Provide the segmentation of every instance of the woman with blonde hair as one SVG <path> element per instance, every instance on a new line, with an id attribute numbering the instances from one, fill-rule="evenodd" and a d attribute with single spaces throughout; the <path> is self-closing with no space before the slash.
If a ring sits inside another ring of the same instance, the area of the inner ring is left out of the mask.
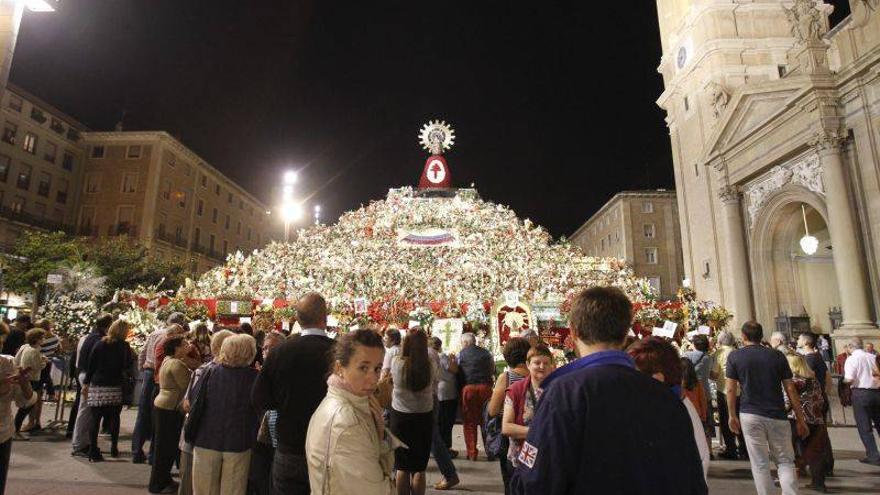
<path id="1" fill-rule="evenodd" d="M 373 330 L 363 329 L 342 335 L 334 346 L 333 372 L 328 379 L 328 393 L 310 419 L 306 439 L 306 454 L 311 492 L 317 495 L 390 495 L 394 493 L 394 482 L 391 475 L 394 458 L 393 451 L 398 442 L 385 429 L 382 408 L 375 396 L 382 368 L 385 349 L 381 337 Z"/>
<path id="2" fill-rule="evenodd" d="M 250 366 L 256 354 L 256 340 L 246 333 L 228 337 L 223 341 L 216 364 L 208 368 L 202 377 L 193 387 L 192 401 L 203 401 L 203 409 L 193 441 L 193 491 L 195 495 L 211 495 L 219 493 L 244 494 L 246 490 L 252 449 L 256 441 L 260 417 L 252 404 L 251 393 L 258 372 Z"/>
<path id="3" fill-rule="evenodd" d="M 811 484 L 807 487 L 822 492 L 826 491 L 825 480 L 827 469 L 827 450 L 831 447 L 824 416 L 825 406 L 825 398 L 822 393 L 822 388 L 805 359 L 799 354 L 791 353 L 785 355 L 793 375 L 792 381 L 799 394 L 799 398 L 803 409 L 805 420 L 809 429 L 809 436 L 802 438 L 796 434 L 792 435 L 796 457 L 795 462 L 800 472 L 808 467 L 811 478 Z M 792 425 L 792 431 L 795 432 L 795 415 L 791 408 L 787 393 L 785 395 L 786 407 L 789 411 L 789 419 Z"/>
<path id="4" fill-rule="evenodd" d="M 134 361 L 132 350 L 126 340 L 131 327 L 129 322 L 118 318 L 110 327 L 106 335 L 97 343 L 92 351 L 85 377 L 82 392 L 83 398 L 91 409 L 90 445 L 89 462 L 100 462 L 104 460 L 98 445 L 99 422 L 103 418 L 111 433 L 111 446 L 110 455 L 115 458 L 119 456 L 118 445 L 120 418 L 123 402 L 123 381 L 126 370 L 130 370 Z"/>

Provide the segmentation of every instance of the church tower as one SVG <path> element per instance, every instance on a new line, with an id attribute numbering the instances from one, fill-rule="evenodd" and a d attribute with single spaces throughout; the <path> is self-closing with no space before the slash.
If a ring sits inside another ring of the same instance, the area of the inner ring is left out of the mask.
<path id="1" fill-rule="evenodd" d="M 685 274 L 701 298 L 715 301 L 731 309 L 735 316 L 734 325 L 754 316 L 753 300 L 747 284 L 733 283 L 731 273 L 748 272 L 749 268 L 740 258 L 729 253 L 732 244 L 745 242 L 741 235 L 732 240 L 727 237 L 719 238 L 718 232 L 743 231 L 742 225 L 729 225 L 732 220 L 724 203 L 731 197 L 720 174 L 706 163 L 706 153 L 716 127 L 723 121 L 731 98 L 751 85 L 778 80 L 794 69 L 791 52 L 797 43 L 788 12 L 794 0 L 766 0 L 751 2 L 735 0 L 657 0 L 658 13 L 663 53 L 658 70 L 663 76 L 665 89 L 656 103 L 666 111 L 671 143 L 680 215 Z M 818 0 L 815 5 L 827 14 L 831 7 Z M 822 19 L 827 30 L 827 15 Z"/>

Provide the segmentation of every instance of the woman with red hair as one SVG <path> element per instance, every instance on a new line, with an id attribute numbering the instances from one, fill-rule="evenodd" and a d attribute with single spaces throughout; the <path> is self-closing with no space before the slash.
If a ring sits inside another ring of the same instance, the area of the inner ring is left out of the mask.
<path id="1" fill-rule="evenodd" d="M 703 467 L 704 477 L 707 476 L 710 458 L 709 447 L 704 432 L 701 419 L 694 405 L 682 392 L 681 388 L 682 378 L 682 366 L 678 352 L 670 343 L 659 337 L 648 337 L 632 344 L 627 350 L 628 354 L 632 357 L 638 370 L 669 386 L 672 390 L 682 401 L 692 421 L 694 437 L 699 452 Z"/>

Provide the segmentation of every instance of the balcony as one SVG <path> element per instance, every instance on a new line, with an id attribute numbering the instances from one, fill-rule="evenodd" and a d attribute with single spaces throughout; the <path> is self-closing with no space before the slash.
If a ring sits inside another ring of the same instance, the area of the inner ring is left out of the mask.
<path id="1" fill-rule="evenodd" d="M 2 137 L 2 141 L 7 143 L 11 145 L 15 145 L 16 141 L 16 132 L 8 128 L 4 130 Z"/>
<path id="2" fill-rule="evenodd" d="M 54 119 L 53 120 L 50 126 L 50 129 L 57 133 L 57 134 L 62 135 L 64 134 L 64 127 L 61 122 Z"/>
<path id="3" fill-rule="evenodd" d="M 48 197 L 49 196 L 50 188 L 50 184 L 43 182 L 39 182 L 37 190 L 37 194 L 44 197 Z"/>
<path id="4" fill-rule="evenodd" d="M 160 228 L 156 229 L 155 236 L 156 239 L 167 243 L 172 244 L 173 242 L 173 236 L 164 229 Z"/>
<path id="5" fill-rule="evenodd" d="M 188 243 L 186 238 L 182 236 L 176 236 L 173 241 L 174 245 L 183 249 L 187 249 L 188 247 Z"/>
<path id="6" fill-rule="evenodd" d="M 205 255 L 207 255 L 208 251 L 206 247 L 198 244 L 197 242 L 193 241 L 190 248 L 193 253 L 197 253 Z"/>
<path id="7" fill-rule="evenodd" d="M 75 142 L 79 141 L 81 137 L 79 131 L 73 128 L 68 128 L 67 134 L 67 138 Z"/>
<path id="8" fill-rule="evenodd" d="M 74 232 L 75 229 L 71 226 L 62 223 L 21 211 L 5 206 L 0 206 L 0 217 L 4 218 L 11 221 L 18 222 L 34 227 L 50 231 L 63 231 L 69 233 Z"/>

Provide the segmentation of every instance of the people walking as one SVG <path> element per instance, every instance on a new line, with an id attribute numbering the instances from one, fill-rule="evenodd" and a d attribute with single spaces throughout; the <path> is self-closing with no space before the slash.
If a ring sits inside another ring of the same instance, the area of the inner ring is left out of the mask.
<path id="1" fill-rule="evenodd" d="M 28 433 L 36 433 L 42 430 L 41 420 L 42 414 L 42 408 L 44 400 L 55 397 L 55 391 L 54 385 L 51 377 L 52 365 L 52 359 L 56 354 L 60 346 L 60 339 L 52 330 L 51 322 L 45 319 L 41 319 L 34 324 L 36 328 L 44 329 L 45 334 L 41 342 L 40 351 L 42 356 L 45 360 L 46 364 L 43 368 L 38 379 L 38 385 L 34 390 L 38 396 L 37 402 L 29 413 L 28 422 L 21 430 Z M 45 399 L 42 393 L 45 392 Z"/>
<path id="2" fill-rule="evenodd" d="M 461 337 L 461 344 L 462 348 L 458 356 L 458 362 L 461 381 L 464 385 L 461 395 L 461 408 L 463 423 L 463 427 L 468 459 L 474 461 L 478 458 L 477 440 L 479 427 L 483 426 L 483 409 L 491 397 L 495 370 L 494 361 L 490 352 L 476 344 L 476 339 L 473 333 L 464 333 Z"/>
<path id="3" fill-rule="evenodd" d="M 432 337 L 433 347 L 438 356 L 439 364 L 438 387 L 438 426 L 441 438 L 449 451 L 452 458 L 456 458 L 459 453 L 452 449 L 452 431 L 455 423 L 458 410 L 458 389 L 456 376 L 459 370 L 456 356 L 452 354 L 443 354 L 442 349 L 442 342 L 440 338 Z"/>
<path id="4" fill-rule="evenodd" d="M 250 393 L 258 373 L 251 365 L 256 355 L 256 340 L 247 333 L 227 337 L 222 344 L 217 364 L 206 371 L 194 385 L 193 396 L 204 401 L 204 412 L 199 424 L 194 441 L 193 458 L 193 491 L 195 495 L 210 495 L 218 493 L 245 494 L 250 467 L 251 451 L 256 442 L 260 418 L 250 399 Z"/>
<path id="5" fill-rule="evenodd" d="M 703 390 L 704 404 L 695 404 L 698 410 L 703 410 L 707 412 L 703 418 L 703 425 L 707 440 L 711 446 L 711 439 L 714 435 L 714 414 L 712 410 L 712 404 L 710 396 L 710 378 L 711 372 L 715 367 L 714 358 L 710 353 L 710 345 L 708 336 L 700 334 L 694 336 L 692 341 L 694 350 L 690 351 L 684 353 L 684 357 L 688 358 L 693 364 L 697 376 Z"/>
<path id="6" fill-rule="evenodd" d="M 431 442 L 431 454 L 442 476 L 440 480 L 434 483 L 433 488 L 442 491 L 451 489 L 460 483 L 449 445 L 444 439 L 440 423 L 440 398 L 444 393 L 448 395 L 449 391 L 442 392 L 441 389 L 444 385 L 443 381 L 451 379 L 453 383 L 445 385 L 452 388 L 452 393 L 457 395 L 457 388 L 454 374 L 448 371 L 450 356 L 443 356 L 438 349 L 442 350 L 442 343 L 438 337 L 431 337 L 428 351 L 429 357 L 437 374 L 437 378 L 434 382 L 433 393 L 433 424 Z M 442 358 L 447 358 L 444 365 Z"/>
<path id="7" fill-rule="evenodd" d="M 859 461 L 863 463 L 880 466 L 880 456 L 874 436 L 874 428 L 880 433 L 880 373 L 874 356 L 865 352 L 861 338 L 852 338 L 846 345 L 847 358 L 844 367 L 844 382 L 850 386 L 852 394 L 852 405 L 856 423 L 860 438 L 865 448 L 866 457 Z"/>
<path id="8" fill-rule="evenodd" d="M 385 349 L 378 333 L 368 329 L 361 329 L 342 335 L 336 345 L 333 360 L 333 372 L 327 380 L 327 393 L 309 420 L 305 446 L 311 494 L 326 494 L 391 495 L 395 493 L 392 471 L 394 459 L 393 449 L 401 444 L 385 428 L 381 406 L 374 396 L 380 377 Z"/>
<path id="9" fill-rule="evenodd" d="M 830 443 L 825 420 L 826 400 L 817 377 L 802 355 L 794 353 L 785 355 L 793 375 L 792 382 L 799 393 L 799 398 L 807 425 L 810 433 L 805 437 L 801 438 L 793 434 L 798 471 L 802 473 L 808 468 L 811 481 L 807 488 L 822 492 L 826 492 L 825 480 L 828 470 L 826 453 Z M 796 419 L 793 413 L 791 403 L 786 401 L 793 433 L 795 432 Z"/>
<path id="10" fill-rule="evenodd" d="M 799 398 L 799 394 L 792 381 L 792 373 L 784 354 L 780 351 L 762 346 L 763 328 L 758 322 L 750 321 L 742 325 L 744 347 L 731 353 L 727 360 L 727 399 L 729 411 L 736 411 L 735 399 L 738 389 L 742 389 L 740 415 L 730 413 L 729 426 L 734 433 L 742 432 L 745 439 L 756 489 L 759 495 L 775 493 L 774 483 L 770 473 L 770 458 L 774 459 L 778 469 L 779 482 L 784 495 L 798 494 L 795 460 L 792 444 L 792 430 L 789 424 L 783 393 L 787 394 L 791 404 L 791 410 L 796 418 L 795 427 L 798 437 L 806 437 L 809 432 Z"/>
<path id="11" fill-rule="evenodd" d="M 308 293 L 297 302 L 297 317 L 302 330 L 300 334 L 291 337 L 274 349 L 265 361 L 253 388 L 252 398 L 257 411 L 278 410 L 277 422 L 278 446 L 276 450 L 272 469 L 273 489 L 276 493 L 293 494 L 309 494 L 309 469 L 305 455 L 306 438 L 305 434 L 313 414 L 327 394 L 327 380 L 334 341 L 326 336 L 327 314 L 326 300 L 317 293 Z"/>
<path id="12" fill-rule="evenodd" d="M 593 287 L 574 296 L 569 318 L 573 338 L 581 358 L 553 372 L 542 384 L 544 391 L 518 458 L 518 464 L 511 481 L 511 493 L 518 494 L 609 493 L 698 495 L 708 492 L 688 413 L 681 401 L 667 386 L 636 370 L 632 359 L 620 349 L 632 323 L 632 304 L 621 290 L 609 287 Z M 649 460 L 632 469 L 636 458 Z"/>
<path id="13" fill-rule="evenodd" d="M 163 345 L 165 355 L 159 371 L 159 392 L 154 401 L 154 436 L 155 448 L 148 490 L 152 493 L 176 493 L 179 484 L 171 479 L 171 468 L 178 455 L 178 443 L 183 421 L 182 399 L 191 378 L 191 372 L 183 360 L 189 350 L 184 337 L 179 335 L 165 338 Z"/>
<path id="14" fill-rule="evenodd" d="M 47 365 L 47 360 L 43 358 L 40 351 L 42 341 L 45 335 L 45 331 L 35 327 L 27 332 L 25 338 L 25 342 L 18 350 L 14 358 L 14 365 L 20 369 L 25 370 L 31 381 L 31 388 L 35 392 L 39 398 L 40 384 L 39 378 L 43 368 Z M 25 419 L 29 416 L 36 403 L 35 404 L 19 409 L 16 414 L 14 423 L 15 429 L 15 438 L 19 440 L 25 440 L 28 438 L 21 435 L 21 429 Z"/>
<path id="15" fill-rule="evenodd" d="M 719 416 L 719 426 L 724 446 L 724 450 L 720 453 L 720 457 L 728 460 L 743 459 L 747 458 L 747 454 L 744 437 L 734 433 L 730 430 L 729 423 L 730 412 L 728 412 L 726 375 L 727 361 L 730 353 L 736 350 L 736 342 L 733 334 L 727 331 L 721 331 L 718 336 L 718 345 L 714 357 L 714 369 L 711 374 L 715 383 L 716 393 L 716 400 Z M 735 402 L 737 409 L 732 414 L 739 414 L 740 399 L 737 395 Z"/>
<path id="16" fill-rule="evenodd" d="M 115 458 L 119 456 L 118 443 L 120 428 L 120 418 L 123 402 L 123 381 L 133 364 L 133 353 L 126 340 L 131 324 L 124 320 L 118 319 L 110 327 L 106 335 L 95 346 L 91 354 L 83 383 L 83 396 L 91 410 L 91 417 L 89 449 L 89 461 L 100 462 L 104 460 L 98 442 L 98 432 L 99 424 L 102 419 L 110 432 L 111 438 L 110 456 Z"/>

